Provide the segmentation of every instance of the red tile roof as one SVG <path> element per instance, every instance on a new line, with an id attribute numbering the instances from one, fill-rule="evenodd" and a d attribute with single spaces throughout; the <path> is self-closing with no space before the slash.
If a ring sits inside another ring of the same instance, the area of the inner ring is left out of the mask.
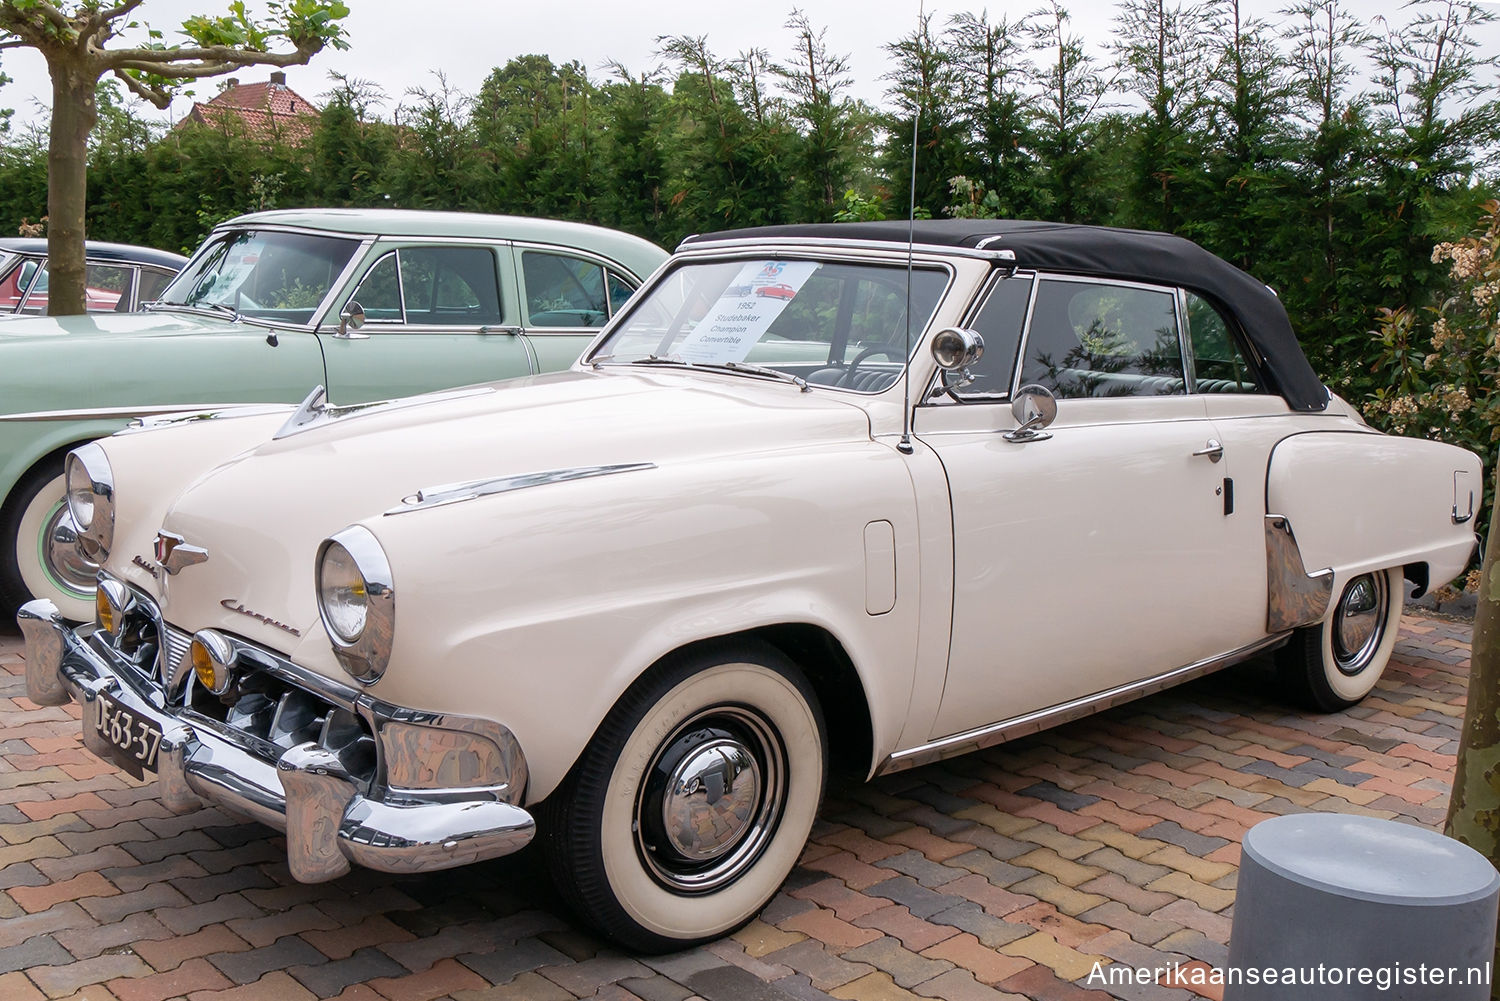
<path id="1" fill-rule="evenodd" d="M 194 104 L 185 119 L 212 126 L 229 127 L 237 120 L 246 133 L 253 138 L 274 139 L 297 143 L 309 138 L 320 114 L 318 108 L 280 81 L 247 84 L 233 83 L 210 101 Z"/>

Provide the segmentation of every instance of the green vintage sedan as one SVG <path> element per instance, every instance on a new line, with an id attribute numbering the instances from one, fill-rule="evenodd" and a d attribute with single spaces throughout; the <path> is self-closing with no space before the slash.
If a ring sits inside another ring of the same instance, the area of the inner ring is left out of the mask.
<path id="1" fill-rule="evenodd" d="M 515 217 L 391 210 L 302 209 L 239 216 L 217 227 L 158 301 L 142 313 L 8 319 L 0 329 L 0 622 L 30 597 L 47 597 L 73 619 L 91 618 L 96 569 L 79 554 L 63 497 L 63 457 L 73 446 L 117 431 L 136 417 L 161 413 L 200 414 L 224 404 L 298 402 L 321 384 L 333 404 L 353 404 L 567 367 L 667 254 L 637 237 L 589 225 Z"/>

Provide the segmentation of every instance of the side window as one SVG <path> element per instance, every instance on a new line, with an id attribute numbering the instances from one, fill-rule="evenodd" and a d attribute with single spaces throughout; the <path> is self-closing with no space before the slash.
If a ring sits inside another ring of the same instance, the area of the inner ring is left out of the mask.
<path id="1" fill-rule="evenodd" d="M 20 312 L 35 315 L 46 315 L 48 308 L 49 273 L 46 266 L 43 262 L 35 272 L 28 291 L 24 296 L 23 303 Z"/>
<path id="2" fill-rule="evenodd" d="M 23 258 L 0 278 L 0 312 L 15 312 L 20 305 L 22 299 L 39 268 L 36 260 Z"/>
<path id="3" fill-rule="evenodd" d="M 954 391 L 962 398 L 988 398 L 1009 396 L 1019 345 L 1034 282 L 1030 277 L 1009 277 L 1001 280 L 996 284 L 973 322 L 972 327 L 983 339 L 984 349 L 979 361 L 969 369 L 974 381 Z"/>
<path id="4" fill-rule="evenodd" d="M 357 300 L 365 312 L 367 322 L 403 322 L 405 318 L 402 307 L 397 252 L 393 251 L 382 256 L 366 274 L 358 286 L 352 298 Z"/>
<path id="5" fill-rule="evenodd" d="M 597 264 L 577 258 L 539 251 L 525 250 L 522 254 L 522 267 L 530 324 L 539 327 L 602 327 L 610 315 L 610 301 L 614 290 L 606 291 L 605 270 Z"/>
<path id="6" fill-rule="evenodd" d="M 1248 364 L 1229 324 L 1214 305 L 1191 292 L 1186 292 L 1186 315 L 1195 379 L 1195 393 L 1243 393 L 1256 394 L 1265 392 L 1252 366 Z"/>
<path id="7" fill-rule="evenodd" d="M 425 247 L 401 249 L 398 253 L 400 283 L 407 324 L 415 325 L 499 325 L 502 321 L 496 260 L 492 250 L 476 247 Z"/>
<path id="8" fill-rule="evenodd" d="M 610 270 L 607 274 L 607 282 L 610 314 L 614 315 L 634 293 L 637 287 L 634 283 Z"/>
<path id="9" fill-rule="evenodd" d="M 143 267 L 140 273 L 140 283 L 137 297 L 138 303 L 145 303 L 158 299 L 175 276 L 173 273 L 147 267 Z"/>
<path id="10" fill-rule="evenodd" d="M 1105 283 L 1047 279 L 1041 280 L 1024 353 L 1022 383 L 1041 383 L 1061 398 L 1179 395 L 1185 392 L 1174 295 L 1164 291 Z"/>
<path id="11" fill-rule="evenodd" d="M 86 310 L 91 311 L 129 311 L 129 294 L 134 269 L 130 267 L 104 264 L 87 264 L 86 269 Z"/>

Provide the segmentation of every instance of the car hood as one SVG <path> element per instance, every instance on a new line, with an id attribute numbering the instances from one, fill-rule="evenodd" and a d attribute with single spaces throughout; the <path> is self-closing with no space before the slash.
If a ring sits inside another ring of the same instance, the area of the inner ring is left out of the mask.
<path id="1" fill-rule="evenodd" d="M 178 495 L 163 518 L 163 529 L 209 551 L 208 561 L 162 580 L 168 619 L 183 629 L 223 628 L 288 653 L 305 637 L 321 638 L 312 583 L 318 545 L 331 534 L 362 520 L 378 532 L 383 513 L 402 508 L 404 517 L 430 519 L 435 547 L 453 544 L 442 532 L 443 506 L 405 510 L 416 493 L 455 483 L 604 466 L 647 464 L 655 467 L 837 441 L 870 440 L 869 418 L 862 407 L 833 395 L 745 377 L 610 371 L 563 373 L 474 387 L 371 406 L 251 448 L 203 475 Z M 502 545 L 506 493 L 472 500 L 495 508 L 496 537 L 484 544 Z M 566 503 L 566 486 L 545 483 L 526 490 L 555 490 Z M 139 583 L 156 590 L 156 581 L 142 578 L 138 567 L 125 567 Z M 628 475 L 652 475 L 648 467 Z"/>
<path id="2" fill-rule="evenodd" d="M 194 312 L 161 310 L 141 313 L 114 313 L 104 312 L 62 317 L 13 315 L 0 321 L 0 346 L 17 343 L 55 341 L 59 339 L 138 338 L 144 336 L 168 336 L 219 331 L 234 326 L 227 316 L 221 318 Z"/>

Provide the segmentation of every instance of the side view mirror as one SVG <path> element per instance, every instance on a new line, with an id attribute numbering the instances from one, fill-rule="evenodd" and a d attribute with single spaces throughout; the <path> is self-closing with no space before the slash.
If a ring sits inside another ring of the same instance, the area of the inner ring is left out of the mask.
<path id="1" fill-rule="evenodd" d="M 346 304 L 340 315 L 340 321 L 337 336 L 348 339 L 354 339 L 358 337 L 366 337 L 369 335 L 357 335 L 350 333 L 350 329 L 357 330 L 365 324 L 365 312 L 359 301 L 351 299 Z"/>
<path id="2" fill-rule="evenodd" d="M 1042 431 L 1055 420 L 1057 413 L 1057 402 L 1052 392 L 1045 387 L 1037 384 L 1029 384 L 1018 389 L 1012 404 L 1012 413 L 1019 423 L 1018 427 L 1001 435 L 1005 440 L 1013 442 L 1029 442 L 1049 439 L 1051 435 Z"/>

